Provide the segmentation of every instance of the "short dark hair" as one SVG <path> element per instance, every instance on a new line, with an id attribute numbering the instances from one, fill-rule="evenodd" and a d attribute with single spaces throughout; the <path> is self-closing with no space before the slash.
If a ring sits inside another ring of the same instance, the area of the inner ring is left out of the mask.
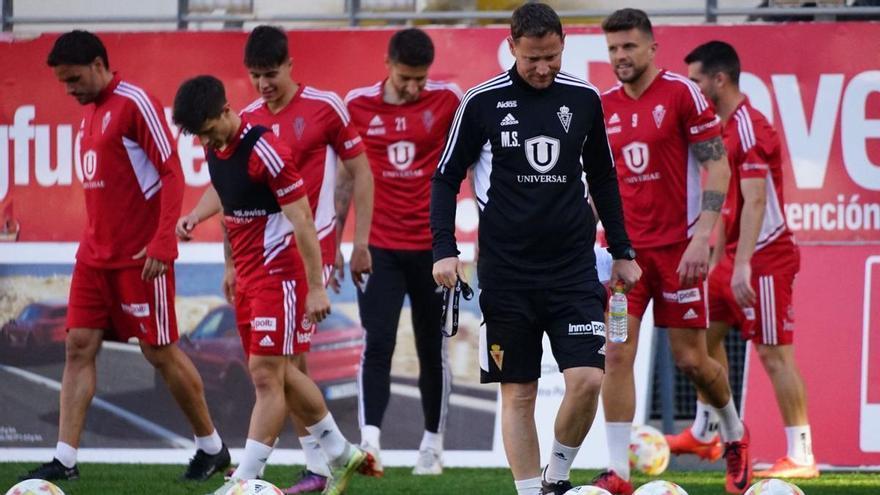
<path id="1" fill-rule="evenodd" d="M 413 67 L 422 67 L 431 65 L 434 60 L 434 46 L 432 40 L 423 30 L 416 28 L 408 28 L 396 32 L 389 40 L 387 56 L 389 60 L 394 63 L 399 63 Z"/>
<path id="2" fill-rule="evenodd" d="M 688 64 L 700 62 L 702 66 L 702 72 L 706 74 L 713 75 L 720 72 L 727 74 L 730 79 L 734 84 L 738 84 L 741 70 L 740 60 L 736 51 L 733 46 L 723 41 L 713 40 L 698 46 L 694 49 L 685 57 L 684 61 Z"/>
<path id="3" fill-rule="evenodd" d="M 563 33 L 561 20 L 555 11 L 549 5 L 538 3 L 526 3 L 515 10 L 512 15 L 510 23 L 510 28 L 511 36 L 515 41 L 522 37 L 528 37 L 541 38 L 549 34 L 556 34 L 562 37 Z"/>
<path id="4" fill-rule="evenodd" d="M 178 90 L 174 99 L 172 118 L 174 123 L 190 134 L 198 134 L 207 120 L 219 118 L 227 101 L 223 84 L 219 79 L 210 75 L 200 75 L 184 82 Z"/>
<path id="5" fill-rule="evenodd" d="M 653 39 L 653 31 L 651 22 L 648 16 L 643 10 L 631 8 L 625 8 L 615 11 L 603 20 L 601 25 L 604 32 L 608 33 L 624 31 L 628 31 L 632 29 L 636 29 L 648 35 Z"/>
<path id="6" fill-rule="evenodd" d="M 249 68 L 270 68 L 278 66 L 282 64 L 289 59 L 288 42 L 286 33 L 276 26 L 260 25 L 253 29 L 247 40 L 244 53 L 244 65 Z"/>
<path id="7" fill-rule="evenodd" d="M 63 65 L 89 65 L 97 58 L 101 58 L 105 67 L 109 70 L 109 61 L 106 49 L 101 40 L 93 33 L 82 30 L 75 30 L 63 34 L 57 38 L 47 58 L 47 66 L 52 67 Z"/>

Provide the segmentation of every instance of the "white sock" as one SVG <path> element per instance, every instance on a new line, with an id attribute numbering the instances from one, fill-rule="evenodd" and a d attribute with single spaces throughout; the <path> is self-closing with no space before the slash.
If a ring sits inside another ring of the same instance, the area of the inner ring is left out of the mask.
<path id="1" fill-rule="evenodd" d="M 374 447 L 378 449 L 380 448 L 380 439 L 381 431 L 379 427 L 371 425 L 364 425 L 361 429 L 361 445 L 369 445 Z"/>
<path id="2" fill-rule="evenodd" d="M 552 449 L 548 464 L 544 472 L 544 480 L 554 484 L 557 481 L 569 479 L 570 471 L 571 466 L 578 452 L 580 447 L 570 447 L 562 444 L 554 438 Z"/>
<path id="3" fill-rule="evenodd" d="M 310 435 L 299 437 L 299 439 L 305 458 L 306 469 L 316 474 L 326 477 L 330 477 L 330 472 L 327 460 L 322 451 L 315 437 Z"/>
<path id="4" fill-rule="evenodd" d="M 78 450 L 70 445 L 60 441 L 57 441 L 54 457 L 63 465 L 68 468 L 73 468 L 76 464 Z"/>
<path id="5" fill-rule="evenodd" d="M 257 478 L 265 466 L 267 461 L 273 450 L 272 446 L 266 445 L 251 439 L 247 439 L 245 444 L 244 455 L 242 460 L 232 475 L 233 478 L 248 480 Z"/>
<path id="6" fill-rule="evenodd" d="M 542 492 L 542 485 L 540 476 L 534 478 L 514 481 L 517 492 L 517 495 L 540 495 Z"/>
<path id="7" fill-rule="evenodd" d="M 606 422 L 606 431 L 609 454 L 609 469 L 613 470 L 618 476 L 627 481 L 630 479 L 629 450 L 632 427 L 632 422 Z"/>
<path id="8" fill-rule="evenodd" d="M 202 450 L 209 455 L 216 455 L 222 450 L 222 442 L 221 438 L 215 429 L 210 435 L 202 437 L 196 436 L 195 438 L 196 448 Z"/>
<path id="9" fill-rule="evenodd" d="M 420 451 L 425 450 L 429 448 L 439 453 L 443 451 L 443 433 L 434 433 L 426 430 L 423 435 L 419 449 Z"/>
<path id="10" fill-rule="evenodd" d="M 739 417 L 733 402 L 732 396 L 723 408 L 714 408 L 719 418 L 719 430 L 723 442 L 737 441 L 743 438 L 744 432 L 744 427 L 742 422 Z"/>
<path id="11" fill-rule="evenodd" d="M 331 413 L 328 412 L 326 416 L 316 424 L 305 427 L 308 431 L 317 441 L 331 464 L 336 465 L 344 464 L 348 459 L 342 455 L 349 453 L 349 443 L 339 429 Z"/>
<path id="12" fill-rule="evenodd" d="M 803 465 L 811 465 L 815 462 L 812 450 L 811 430 L 809 425 L 785 427 L 785 431 L 787 440 L 787 456 L 793 460 L 796 464 Z"/>
<path id="13" fill-rule="evenodd" d="M 696 403 L 696 413 L 693 424 L 691 428 L 691 432 L 695 439 L 699 440 L 700 442 L 707 443 L 713 440 L 719 429 L 719 420 L 718 416 L 715 412 L 714 408 L 698 400 Z"/>

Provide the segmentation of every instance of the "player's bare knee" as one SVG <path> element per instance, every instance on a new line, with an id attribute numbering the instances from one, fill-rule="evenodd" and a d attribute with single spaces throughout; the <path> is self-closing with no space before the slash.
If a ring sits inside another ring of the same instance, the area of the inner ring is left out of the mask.
<path id="1" fill-rule="evenodd" d="M 284 371 L 280 368 L 285 364 L 279 359 L 261 359 L 255 356 L 249 361 L 249 370 L 252 382 L 257 392 L 267 392 L 276 390 L 282 394 L 285 389 Z"/>
<path id="2" fill-rule="evenodd" d="M 788 365 L 784 355 L 779 347 L 780 346 L 775 346 L 759 344 L 756 347 L 757 352 L 768 375 L 774 375 L 783 372 Z"/>
<path id="3" fill-rule="evenodd" d="M 605 369 L 606 373 L 615 373 L 621 370 L 631 371 L 635 361 L 636 349 L 634 345 L 629 345 L 629 343 L 617 344 L 608 343 L 606 346 L 605 365 Z"/>
<path id="4" fill-rule="evenodd" d="M 160 371 L 172 364 L 174 358 L 173 351 L 174 350 L 173 346 L 155 346 L 145 341 L 139 341 L 141 351 L 147 361 L 155 368 Z"/>
<path id="5" fill-rule="evenodd" d="M 572 379 L 566 379 L 566 393 L 577 399 L 582 400 L 598 397 L 603 381 L 603 374 L 599 372 L 595 373 L 584 372 L 586 373 L 580 373 Z"/>
<path id="6" fill-rule="evenodd" d="M 507 404 L 515 405 L 517 407 L 521 407 L 526 405 L 533 404 L 537 396 L 537 382 L 527 384 L 511 383 L 502 384 L 502 401 Z"/>
<path id="7" fill-rule="evenodd" d="M 701 370 L 702 372 L 703 359 L 695 352 L 683 352 L 675 355 L 675 364 L 684 374 L 693 380 L 698 380 L 702 377 Z"/>
<path id="8" fill-rule="evenodd" d="M 89 362 L 94 360 L 101 345 L 101 338 L 100 333 L 96 331 L 77 329 L 71 329 L 66 337 L 65 346 L 65 351 L 67 362 L 77 364 Z"/>

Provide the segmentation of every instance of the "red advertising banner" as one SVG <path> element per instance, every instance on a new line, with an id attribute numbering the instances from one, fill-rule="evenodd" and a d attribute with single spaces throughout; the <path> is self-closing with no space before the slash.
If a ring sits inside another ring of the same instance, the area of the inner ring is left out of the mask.
<path id="1" fill-rule="evenodd" d="M 880 249 L 868 246 L 849 247 L 807 246 L 802 248 L 802 269 L 796 280 L 794 292 L 795 320 L 795 355 L 805 382 L 814 453 L 818 463 L 842 466 L 880 466 Z M 785 455 L 786 439 L 772 385 L 754 350 L 750 345 L 748 373 L 743 402 L 744 417 L 750 428 L 753 456 L 757 462 L 772 462 Z"/>
<path id="2" fill-rule="evenodd" d="M 698 44 L 715 38 L 731 42 L 739 51 L 743 67 L 741 87 L 779 130 L 787 156 L 785 194 L 787 219 L 803 249 L 802 269 L 795 289 L 796 353 L 807 384 L 817 461 L 837 465 L 880 465 L 880 297 L 880 57 L 880 23 L 807 23 L 779 25 L 657 27 L 659 66 L 684 73 L 683 57 Z M 77 135 L 82 110 L 55 79 L 44 61 L 56 36 L 46 35 L 31 39 L 0 41 L 4 75 L 0 77 L 0 229 L 17 232 L 18 242 L 76 242 L 85 223 Z M 240 108 L 257 98 L 242 63 L 246 33 L 102 33 L 112 69 L 156 95 L 168 108 L 179 84 L 188 77 L 208 72 L 224 80 L 232 106 Z M 289 33 L 295 80 L 344 95 L 349 89 L 374 83 L 386 75 L 383 60 L 390 29 L 298 31 Z M 428 28 L 438 51 L 431 78 L 456 81 L 464 90 L 509 67 L 513 62 L 506 45 L 504 28 Z M 758 460 L 770 461 L 782 455 L 785 443 L 778 414 L 765 414 L 776 408 L 772 391 L 756 356 L 751 356 L 745 407 Z M 605 89 L 615 83 L 602 33 L 595 27 L 568 28 L 562 68 Z M 209 179 L 201 146 L 172 126 L 187 185 L 184 212 L 194 205 Z M 477 214 L 467 187 L 463 187 L 458 224 L 460 241 L 474 241 Z M 215 222 L 197 232 L 199 241 L 219 241 L 219 229 Z"/>
<path id="3" fill-rule="evenodd" d="M 780 129 L 790 160 L 786 177 L 787 218 L 801 243 L 880 242 L 880 59 L 853 55 L 880 53 L 880 27 L 874 23 L 657 27 L 659 65 L 684 72 L 683 56 L 697 44 L 713 38 L 732 42 L 740 52 L 744 70 L 741 84 L 753 102 Z M 0 59 L 4 61 L 3 97 L 0 101 L 0 206 L 5 220 L 14 220 L 20 226 L 20 241 L 76 241 L 84 222 L 77 151 L 77 132 L 81 109 L 54 78 L 44 61 L 55 37 L 46 34 L 35 39 L 0 42 Z M 232 105 L 240 108 L 256 98 L 242 63 L 245 33 L 103 33 L 112 69 L 157 95 L 167 108 L 182 79 L 209 72 L 225 81 Z M 390 30 L 291 31 L 290 37 L 295 79 L 343 95 L 350 89 L 372 83 L 384 77 L 383 58 Z M 505 43 L 505 28 L 461 29 L 430 29 L 438 50 L 431 76 L 453 81 L 465 89 L 509 67 L 512 60 Z M 614 84 L 603 37 L 596 28 L 572 28 L 568 32 L 563 68 L 605 89 Z M 209 179 L 200 145 L 174 130 L 188 188 L 184 209 L 192 206 Z M 462 240 L 471 240 L 475 222 L 466 221 L 460 233 Z M 202 240 L 219 240 L 217 228 L 201 230 Z M 809 56 L 781 56 L 803 52 L 803 46 L 813 47 Z"/>

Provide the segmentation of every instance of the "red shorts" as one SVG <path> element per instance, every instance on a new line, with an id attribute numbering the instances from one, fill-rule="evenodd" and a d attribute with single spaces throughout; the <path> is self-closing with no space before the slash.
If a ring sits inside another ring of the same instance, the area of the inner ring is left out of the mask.
<path id="1" fill-rule="evenodd" d="M 279 280 L 264 283 L 237 292 L 235 298 L 236 320 L 244 351 L 248 355 L 290 355 L 308 352 L 315 327 L 306 317 L 305 308 L 308 287 L 306 280 Z"/>
<path id="2" fill-rule="evenodd" d="M 632 290 L 627 294 L 629 314 L 641 319 L 651 299 L 654 303 L 653 312 L 656 326 L 671 328 L 695 328 L 704 329 L 708 327 L 708 309 L 706 299 L 706 286 L 704 281 L 688 286 L 682 286 L 679 282 L 679 276 L 676 270 L 688 243 L 684 242 L 674 245 L 642 249 L 638 250 L 636 260 L 643 271 L 642 277 Z"/>
<path id="3" fill-rule="evenodd" d="M 744 339 L 751 340 L 756 344 L 785 345 L 792 343 L 794 334 L 794 315 L 792 303 L 793 283 L 799 267 L 799 255 L 784 261 L 768 262 L 760 258 L 760 251 L 752 260 L 753 270 L 751 284 L 756 294 L 757 307 L 749 308 L 741 308 L 736 301 L 730 284 L 733 270 L 733 257 L 725 256 L 709 275 L 710 320 L 717 322 L 724 322 L 739 328 Z"/>
<path id="4" fill-rule="evenodd" d="M 174 303 L 175 287 L 173 266 L 164 274 L 151 281 L 141 280 L 142 267 L 111 269 L 96 268 L 77 262 L 74 269 L 70 290 L 67 327 L 106 330 L 105 339 L 125 341 L 135 337 L 155 346 L 172 344 L 178 340 L 178 333 Z"/>

